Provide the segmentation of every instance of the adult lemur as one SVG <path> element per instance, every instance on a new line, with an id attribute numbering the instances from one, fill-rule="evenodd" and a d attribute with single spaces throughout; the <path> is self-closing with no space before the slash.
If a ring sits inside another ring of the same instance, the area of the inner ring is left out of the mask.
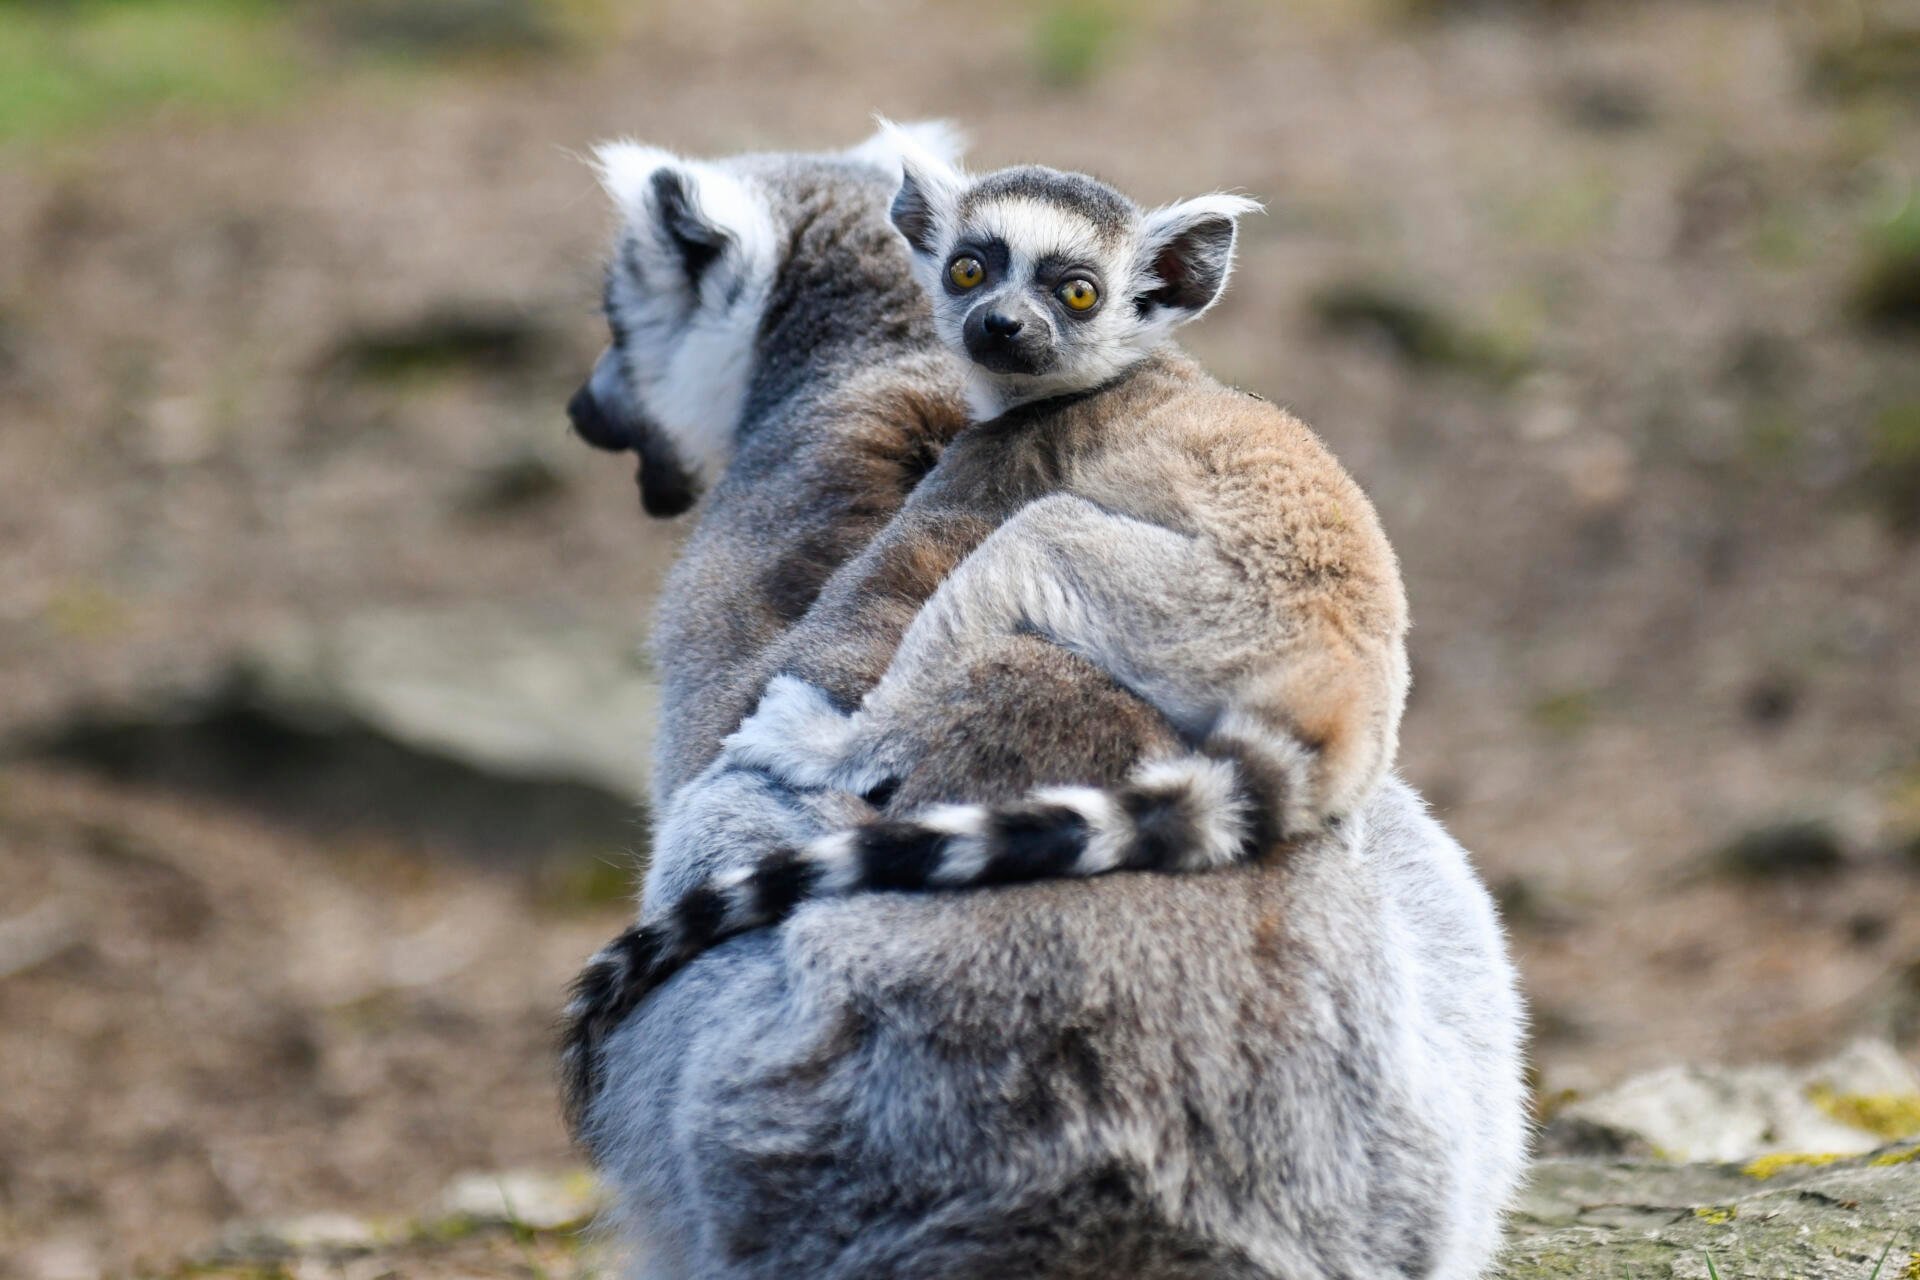
<path id="1" fill-rule="evenodd" d="M 672 912 L 629 931 L 589 973 L 586 1005 L 618 1012 L 714 940 L 782 919 L 807 898 L 877 889 L 962 888 L 1129 870 L 1203 870 L 1261 857 L 1308 837 L 1353 809 L 1390 767 L 1407 682 L 1405 601 L 1393 555 L 1368 500 L 1307 428 L 1277 407 L 1221 386 L 1165 343 L 1170 330 L 1209 309 L 1226 283 L 1242 198 L 1210 195 L 1146 214 L 1115 190 L 1085 176 L 1028 166 L 970 180 L 902 136 L 907 161 L 891 215 L 933 300 L 936 331 L 969 362 L 969 400 L 980 423 L 959 436 L 846 578 L 847 590 L 817 606 L 782 655 L 784 666 L 754 716 L 728 740 L 721 770 L 676 800 L 660 836 L 667 851 L 706 838 L 716 814 L 740 808 L 729 770 L 761 770 L 792 787 L 884 796 L 925 754 L 915 728 L 942 709 L 934 673 L 993 654 L 1007 635 L 1029 634 L 1078 654 L 1161 713 L 1189 747 L 1146 754 L 1121 787 L 1042 786 L 1013 804 L 953 804 L 773 847 L 754 865 L 726 867 L 680 897 Z M 829 680 L 857 637 L 892 664 L 874 687 L 823 689 L 804 682 L 822 641 L 832 649 Z M 863 621 L 875 599 L 923 607 L 904 634 Z M 993 734 L 1002 719 L 991 705 L 978 708 L 977 730 Z M 834 704 L 864 694 L 857 716 Z"/>
<path id="2" fill-rule="evenodd" d="M 616 1187 L 649 1276 L 1471 1276 L 1486 1258 L 1520 1159 L 1517 1009 L 1496 926 L 1461 852 L 1390 779 L 1336 831 L 1299 840 L 1285 860 L 1216 875 L 1037 884 L 984 895 L 877 895 L 805 905 L 784 929 L 742 937 L 701 957 L 636 1011 L 590 1001 L 574 1079 L 581 1135 Z M 793 791 L 764 773 L 710 762 L 775 672 L 793 671 L 851 706 L 877 684 L 925 598 L 988 528 L 939 528 L 959 516 L 906 512 L 862 550 L 961 421 L 953 394 L 962 374 L 944 358 L 885 211 L 899 174 L 881 147 L 846 157 L 759 157 L 701 166 L 630 148 L 607 154 L 607 178 L 628 220 L 608 290 L 616 342 L 575 408 L 584 435 L 641 446 L 656 509 L 682 505 L 693 482 L 713 485 L 662 605 L 659 657 L 666 685 L 658 792 L 698 796 L 706 822 L 663 833 L 646 895 L 653 916 L 703 883 L 842 821 L 854 802 Z M 1039 634 L 1016 629 L 970 638 L 923 673 L 921 714 L 887 739 L 893 815 L 938 802 L 1012 802 L 1037 785 L 1094 784 L 1123 789 L 1141 757 L 1179 749 L 1177 730 L 1085 659 Z"/>

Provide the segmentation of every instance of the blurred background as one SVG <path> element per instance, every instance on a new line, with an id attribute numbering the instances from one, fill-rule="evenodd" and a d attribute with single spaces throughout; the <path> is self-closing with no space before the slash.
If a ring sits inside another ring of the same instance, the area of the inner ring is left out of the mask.
<path id="1" fill-rule="evenodd" d="M 594 303 L 611 221 L 581 153 L 619 133 L 693 154 L 850 144 L 874 112 L 960 121 L 981 167 L 1030 159 L 1095 171 L 1148 202 L 1227 185 L 1262 198 L 1229 298 L 1189 339 L 1219 374 L 1304 414 L 1369 488 L 1402 555 L 1417 624 L 1402 768 L 1473 851 L 1502 899 L 1535 1008 L 1542 1095 L 1590 1089 L 1652 1064 L 1807 1057 L 1865 1033 L 1920 1051 L 1920 19 L 1912 2 L 1331 0 L 777 5 L 755 0 L 0 0 L 0 1136 L 0 1274 L 41 1277 L 164 1265 L 233 1219 L 321 1208 L 374 1212 L 419 1201 L 462 1169 L 570 1165 L 550 1082 L 549 1037 L 563 982 L 626 914 L 652 688 L 637 649 L 677 531 L 640 516 L 629 465 L 578 446 L 559 409 L 603 341 Z"/>

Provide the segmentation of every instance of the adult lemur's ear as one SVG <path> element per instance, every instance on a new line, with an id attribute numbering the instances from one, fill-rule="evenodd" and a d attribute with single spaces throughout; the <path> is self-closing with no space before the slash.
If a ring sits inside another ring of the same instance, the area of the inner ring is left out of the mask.
<path id="1" fill-rule="evenodd" d="M 1215 302 L 1223 290 L 1231 270 L 1238 217 L 1263 207 L 1253 200 L 1234 195 L 1213 194 L 1173 204 L 1147 214 L 1144 222 L 1141 260 L 1144 273 L 1135 301 L 1143 315 L 1160 310 L 1179 323 L 1197 317 Z"/>
<path id="2" fill-rule="evenodd" d="M 897 123 L 876 115 L 877 130 L 871 137 L 848 149 L 848 156 L 898 173 L 901 166 L 903 141 L 916 145 L 949 166 L 959 166 L 968 142 L 963 131 L 949 121 L 937 119 L 904 123 Z"/>
<path id="3" fill-rule="evenodd" d="M 735 241 L 734 234 L 704 212 L 699 204 L 691 173 L 679 167 L 667 166 L 656 170 L 649 180 L 650 195 L 658 231 L 665 243 L 680 256 L 689 284 L 696 289 L 704 273 Z"/>
<path id="4" fill-rule="evenodd" d="M 923 125 L 911 131 L 882 121 L 881 136 L 887 138 L 898 156 L 903 179 L 889 211 L 892 223 L 918 255 L 930 255 L 938 248 L 943 227 L 965 183 L 964 176 L 941 150 L 953 148 L 956 138 L 944 128 L 929 134 Z"/>
<path id="5" fill-rule="evenodd" d="M 694 293 L 717 266 L 728 276 L 750 268 L 772 249 L 772 231 L 763 204 L 741 180 L 717 166 L 684 160 L 660 149 L 620 142 L 597 148 L 596 157 L 600 179 L 622 214 L 645 266 L 683 280 Z"/>

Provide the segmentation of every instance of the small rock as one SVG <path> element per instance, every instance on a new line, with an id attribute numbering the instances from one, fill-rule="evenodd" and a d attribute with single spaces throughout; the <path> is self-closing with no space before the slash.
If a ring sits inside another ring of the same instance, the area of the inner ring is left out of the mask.
<path id="1" fill-rule="evenodd" d="M 22 1275 L 28 1280 L 91 1280 L 103 1274 L 98 1250 L 84 1240 L 72 1238 L 60 1238 L 26 1247 L 16 1259 Z"/>
<path id="2" fill-rule="evenodd" d="M 237 1224 L 223 1234 L 213 1250 L 214 1259 L 224 1262 L 270 1262 L 309 1257 L 340 1259 L 370 1253 L 382 1245 L 381 1235 L 370 1222 L 344 1214 L 319 1213 Z"/>
<path id="3" fill-rule="evenodd" d="M 55 900 L 47 900 L 21 913 L 0 920 L 0 979 L 28 972 L 61 955 L 84 940 L 84 935 L 73 916 Z"/>
<path id="4" fill-rule="evenodd" d="M 1845 1156 L 1868 1152 L 1888 1140 L 1889 1132 L 1873 1122 L 1881 1114 L 1897 1115 L 1903 1098 L 1920 1108 L 1920 1076 L 1890 1044 L 1862 1040 L 1824 1064 L 1798 1071 L 1776 1066 L 1732 1068 L 1673 1067 L 1638 1076 L 1604 1093 L 1566 1104 L 1548 1125 L 1543 1146 L 1550 1151 L 1632 1151 L 1638 1143 L 1673 1160 L 1746 1161 L 1769 1154 L 1810 1152 Z"/>
<path id="5" fill-rule="evenodd" d="M 645 793 L 647 748 L 657 716 L 658 690 L 626 629 L 574 617 L 519 615 L 481 608 L 365 612 L 304 622 L 248 641 L 199 687 L 160 687 L 121 706 L 85 708 L 0 747 L 146 785 L 212 797 L 294 824 L 327 830 L 381 830 L 400 839 L 533 866 L 546 857 L 599 857 L 633 850 L 643 835 L 634 806 Z"/>
<path id="6" fill-rule="evenodd" d="M 525 1172 L 475 1173 L 460 1177 L 443 1192 L 438 1203 L 439 1213 L 481 1225 L 502 1225 L 544 1231 L 571 1230 L 587 1226 L 602 1204 L 598 1184 L 585 1172 L 558 1174 Z"/>
<path id="7" fill-rule="evenodd" d="M 524 778 L 572 778 L 632 797 L 644 795 L 645 746 L 652 734 L 658 707 L 658 689 L 634 657 L 635 641 L 572 622 L 553 622 L 480 611 L 374 611 L 266 638 L 243 658 L 254 696 L 287 716 L 322 724 L 354 722 L 420 750 L 439 753 L 481 769 Z"/>

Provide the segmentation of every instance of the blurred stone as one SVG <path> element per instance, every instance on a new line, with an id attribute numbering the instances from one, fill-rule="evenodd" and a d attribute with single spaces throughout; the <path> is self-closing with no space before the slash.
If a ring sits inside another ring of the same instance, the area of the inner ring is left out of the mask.
<path id="1" fill-rule="evenodd" d="M 1636 1077 L 1604 1093 L 1567 1103 L 1549 1122 L 1542 1142 L 1546 1150 L 1584 1152 L 1647 1149 L 1671 1160 L 1747 1161 L 1781 1153 L 1852 1155 L 1873 1150 L 1894 1136 L 1871 1118 L 1881 1114 L 1900 1115 L 1907 1099 L 1920 1113 L 1920 1077 L 1893 1046 L 1877 1041 L 1861 1041 L 1817 1067 L 1797 1070 L 1776 1066 L 1729 1068 L 1671 1067 Z"/>
<path id="2" fill-rule="evenodd" d="M 462 1176 L 443 1192 L 437 1207 L 441 1215 L 464 1219 L 476 1225 L 500 1225 L 546 1231 L 578 1229 L 588 1225 L 603 1203 L 597 1183 L 584 1171 L 561 1174 L 523 1172 L 477 1173 Z"/>
<path id="3" fill-rule="evenodd" d="M 1547 1159 L 1536 1163 L 1509 1226 L 1509 1244 L 1489 1280 L 1544 1280 L 1548 1277 L 1669 1277 L 1673 1280 L 1709 1280 L 1714 1275 L 1745 1280 L 1867 1280 L 1884 1251 L 1891 1251 L 1881 1279 L 1914 1274 L 1920 1263 L 1911 1231 L 1920 1214 L 1920 1146 L 1907 1146 L 1855 1158 L 1763 1168 L 1702 1164 L 1676 1165 L 1569 1159 Z"/>
<path id="4" fill-rule="evenodd" d="M 236 1224 L 221 1235 L 212 1252 L 215 1261 L 269 1263 L 307 1257 L 346 1259 L 374 1251 L 382 1242 L 381 1234 L 371 1222 L 347 1215 L 334 1213 L 320 1213 Z"/>
<path id="5" fill-rule="evenodd" d="M 597 1184 L 589 1173 L 504 1172 L 467 1174 L 449 1185 L 426 1213 L 371 1220 L 335 1212 L 234 1223 L 181 1274 L 214 1276 L 274 1274 L 337 1275 L 340 1264 L 351 1264 L 350 1275 L 517 1275 L 550 1273 L 539 1266 L 539 1255 L 556 1248 L 578 1267 L 584 1234 L 603 1203 Z"/>
<path id="6" fill-rule="evenodd" d="M 83 712 L 27 738 L 22 749 L 112 777 L 201 795 L 319 830 L 380 830 L 411 841 L 527 863 L 552 854 L 596 858 L 632 852 L 645 838 L 634 804 L 645 795 L 647 756 L 658 707 L 658 690 L 627 632 L 590 622 L 479 609 L 375 611 L 296 625 L 255 640 L 232 658 L 227 677 L 199 691 L 160 690 L 137 704 Z"/>
<path id="7" fill-rule="evenodd" d="M 239 659 L 252 698 L 290 719 L 322 727 L 345 722 L 366 726 L 398 742 L 491 772 L 530 779 L 572 778 L 629 798 L 644 795 L 646 747 L 658 712 L 658 688 L 637 657 L 637 643 L 623 632 L 486 611 L 380 611 L 284 631 L 260 642 Z"/>
<path id="8" fill-rule="evenodd" d="M 84 935 L 70 913 L 56 901 L 48 900 L 20 913 L 0 920 L 0 979 L 28 972 L 61 955 L 84 940 Z"/>
<path id="9" fill-rule="evenodd" d="M 102 1274 L 99 1251 L 85 1241 L 72 1238 L 59 1238 L 26 1248 L 16 1260 L 21 1274 L 27 1280 L 92 1280 Z"/>

